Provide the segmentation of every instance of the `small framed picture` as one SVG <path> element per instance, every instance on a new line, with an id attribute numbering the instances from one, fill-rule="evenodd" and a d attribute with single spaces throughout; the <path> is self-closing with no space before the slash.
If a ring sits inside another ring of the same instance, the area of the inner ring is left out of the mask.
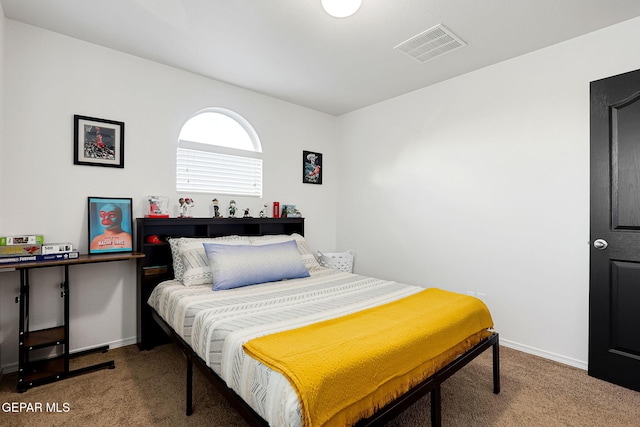
<path id="1" fill-rule="evenodd" d="M 303 183 L 318 184 L 322 184 L 322 154 L 320 153 L 308 151 L 303 151 L 303 176 L 302 181 Z"/>
<path id="2" fill-rule="evenodd" d="M 124 168 L 124 122 L 115 121 L 77 115 L 74 115 L 74 164 L 79 165 L 85 165 Z"/>
<path id="3" fill-rule="evenodd" d="M 129 252 L 133 250 L 132 233 L 132 198 L 118 198 L 88 197 L 88 224 L 89 228 L 88 239 L 89 254 L 107 253 L 116 252 Z"/>
<path id="4" fill-rule="evenodd" d="M 281 217 L 284 218 L 298 218 L 302 217 L 301 213 L 300 212 L 296 207 L 296 205 L 285 205 L 287 204 L 283 205 L 282 210 Z"/>

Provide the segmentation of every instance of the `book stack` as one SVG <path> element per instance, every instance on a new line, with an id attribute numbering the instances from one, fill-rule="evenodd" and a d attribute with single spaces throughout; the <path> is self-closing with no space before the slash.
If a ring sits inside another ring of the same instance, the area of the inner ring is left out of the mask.
<path id="1" fill-rule="evenodd" d="M 73 249 L 72 243 L 44 243 L 44 235 L 34 234 L 32 235 L 6 236 L 0 236 L 0 264 L 18 263 L 40 261 L 49 261 L 79 258 L 79 252 Z"/>

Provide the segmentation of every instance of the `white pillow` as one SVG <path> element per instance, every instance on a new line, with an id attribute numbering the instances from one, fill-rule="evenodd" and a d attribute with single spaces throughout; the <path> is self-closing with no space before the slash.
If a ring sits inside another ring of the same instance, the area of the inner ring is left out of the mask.
<path id="1" fill-rule="evenodd" d="M 203 242 L 215 242 L 219 243 L 228 242 L 234 242 L 237 244 L 248 244 L 250 239 L 246 236 L 231 235 L 227 236 L 202 238 L 182 237 L 174 237 L 168 239 L 170 246 L 172 256 L 174 275 L 175 280 L 183 282 L 183 279 L 185 268 L 180 249 L 180 246 L 184 244 L 195 242 L 199 243 L 201 251 L 202 249 L 201 257 L 206 259 L 204 252 Z M 194 271 L 189 271 L 189 277 L 188 281 L 191 285 L 197 283 L 191 283 L 191 278 L 198 274 Z M 210 280 L 205 283 L 212 283 Z M 194 262 L 193 258 L 190 262 Z"/>
<path id="2" fill-rule="evenodd" d="M 291 240 L 295 240 L 297 245 L 298 250 L 301 256 L 306 269 L 310 271 L 320 268 L 322 268 L 317 259 L 313 251 L 304 237 L 296 232 L 290 235 L 274 235 L 252 236 L 250 238 L 251 245 L 261 245 L 285 242 Z"/>
<path id="3" fill-rule="evenodd" d="M 212 270 L 213 282 L 213 291 L 231 289 L 255 284 L 271 282 L 288 279 L 309 277 L 309 273 L 303 263 L 294 240 L 290 239 L 284 242 L 260 245 L 231 245 L 208 243 L 203 244 Z"/>

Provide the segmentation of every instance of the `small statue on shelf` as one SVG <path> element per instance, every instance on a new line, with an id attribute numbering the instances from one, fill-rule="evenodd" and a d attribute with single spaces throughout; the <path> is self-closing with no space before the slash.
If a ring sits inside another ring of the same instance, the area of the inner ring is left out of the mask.
<path id="1" fill-rule="evenodd" d="M 261 218 L 265 218 L 267 217 L 266 210 L 268 206 L 269 205 L 265 204 L 263 206 L 264 208 L 260 211 L 259 216 Z"/>
<path id="2" fill-rule="evenodd" d="M 186 211 L 185 199 L 181 197 L 182 198 L 179 198 L 178 217 L 180 218 L 184 217 L 185 209 Z"/>
<path id="3" fill-rule="evenodd" d="M 245 208 L 243 216 L 243 218 L 252 218 L 250 214 L 250 210 L 249 208 Z"/>
<path id="4" fill-rule="evenodd" d="M 219 206 L 217 198 L 212 200 L 213 212 L 213 218 L 222 218 L 222 215 L 219 210 Z"/>
<path id="5" fill-rule="evenodd" d="M 180 205 L 179 210 L 179 217 L 182 218 L 190 218 L 192 217 L 191 210 L 195 205 L 194 200 L 191 198 L 180 198 L 179 201 Z"/>
<path id="6" fill-rule="evenodd" d="M 228 207 L 229 213 L 229 218 L 235 218 L 236 208 L 236 202 L 233 200 L 231 200 L 229 204 L 229 209 Z"/>

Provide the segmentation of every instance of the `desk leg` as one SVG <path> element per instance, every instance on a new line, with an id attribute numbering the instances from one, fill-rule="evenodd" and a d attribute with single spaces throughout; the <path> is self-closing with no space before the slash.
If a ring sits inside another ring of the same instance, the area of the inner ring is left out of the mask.
<path id="1" fill-rule="evenodd" d="M 62 291 L 62 295 L 64 299 L 64 335 L 66 339 L 66 344 L 64 347 L 64 372 L 67 373 L 70 371 L 69 360 L 70 351 L 69 349 L 70 345 L 70 341 L 69 312 L 70 307 L 69 300 L 69 265 L 64 265 L 64 280 L 61 284 Z"/>
<path id="2" fill-rule="evenodd" d="M 28 360 L 28 352 L 25 347 L 26 330 L 28 332 L 29 294 L 29 280 L 28 269 L 20 269 L 20 294 L 17 301 L 20 305 L 19 310 L 19 362 L 18 383 L 17 388 L 20 393 L 26 390 L 25 377 L 25 366 L 27 366 Z"/>

